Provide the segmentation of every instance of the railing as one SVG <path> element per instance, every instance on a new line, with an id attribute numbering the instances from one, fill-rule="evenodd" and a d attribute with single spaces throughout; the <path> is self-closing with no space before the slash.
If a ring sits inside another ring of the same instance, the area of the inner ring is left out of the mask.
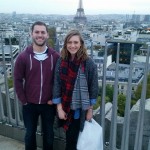
<path id="1" fill-rule="evenodd" d="M 125 109 L 125 113 L 122 131 L 122 136 L 121 145 L 120 143 L 119 149 L 124 150 L 149 150 L 150 148 L 150 142 L 148 142 L 146 146 L 143 148 L 143 143 L 142 145 L 143 137 L 144 119 L 146 94 L 147 80 L 149 61 L 150 50 L 150 46 L 148 47 L 145 65 L 144 68 L 144 76 L 142 86 L 141 100 L 140 101 L 138 118 L 136 131 L 134 145 L 132 148 L 129 145 L 130 140 L 129 136 L 131 131 L 130 130 L 130 121 L 131 117 L 130 110 L 131 106 L 132 76 L 133 65 L 134 49 L 134 44 L 132 44 L 131 54 L 130 59 L 130 65 L 128 81 L 128 85 L 126 99 Z M 3 78 L 4 80 L 3 85 L 1 82 L 0 91 L 0 122 L 5 125 L 10 125 L 13 127 L 20 128 L 24 129 L 23 121 L 22 118 L 21 105 L 17 98 L 16 93 L 14 89 L 11 91 L 8 87 L 8 78 L 6 65 L 5 58 L 4 46 L 5 45 L 1 44 L 1 46 L 3 57 L 3 61 L 1 62 L 1 66 L 3 69 Z M 117 141 L 117 110 L 118 104 L 117 106 L 118 100 L 118 78 L 119 59 L 120 43 L 118 43 L 117 51 L 115 76 L 114 85 L 113 101 L 111 117 L 111 123 L 109 131 L 110 131 L 109 141 L 106 141 L 105 134 L 106 129 L 105 106 L 106 84 L 107 60 L 107 44 L 106 42 L 105 50 L 103 66 L 102 92 L 102 94 L 100 108 L 100 120 L 99 124 L 101 124 L 103 131 L 104 143 L 109 150 L 115 150 L 118 148 Z M 10 44 L 10 54 L 11 62 L 10 60 L 12 75 L 12 79 L 14 79 L 13 75 L 14 69 L 14 61 L 12 51 L 12 45 Z M 57 130 L 55 133 L 56 138 L 60 138 L 58 139 L 64 138 L 64 134 L 62 130 L 54 128 Z M 40 122 L 39 120 L 38 132 L 40 135 L 41 131 L 41 129 Z M 1 39 L 1 43 L 4 43 L 2 41 Z M 150 132 L 150 129 L 147 131 Z"/>

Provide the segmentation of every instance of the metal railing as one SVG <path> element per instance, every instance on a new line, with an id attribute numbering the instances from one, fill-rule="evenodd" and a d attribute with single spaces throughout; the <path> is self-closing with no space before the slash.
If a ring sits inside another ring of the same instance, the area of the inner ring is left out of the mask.
<path id="1" fill-rule="evenodd" d="M 2 52 L 3 60 L 1 63 L 1 67 L 3 68 L 3 72 L 4 74 L 0 77 L 4 79 L 3 85 L 1 82 L 0 91 L 0 122 L 4 124 L 8 124 L 12 126 L 20 128 L 24 128 L 23 122 L 22 118 L 21 105 L 17 98 L 16 93 L 14 89 L 11 91 L 8 87 L 8 78 L 6 65 L 4 47 L 3 43 L 1 38 L 1 48 Z M 111 118 L 110 133 L 109 140 L 110 141 L 105 141 L 105 131 L 107 130 L 106 126 L 105 117 L 105 108 L 106 82 L 106 74 L 107 70 L 106 66 L 107 62 L 107 44 L 106 42 L 105 49 L 104 59 L 103 66 L 103 71 L 102 88 L 102 92 L 100 108 L 100 123 L 103 129 L 104 144 L 107 142 L 107 148 L 110 150 L 116 150 L 117 148 L 117 140 L 116 142 L 117 136 L 117 125 L 118 93 L 118 75 L 119 61 L 120 43 L 118 43 L 117 51 L 115 77 L 114 84 L 114 88 L 112 110 Z M 130 59 L 130 65 L 128 81 L 128 85 L 126 99 L 125 109 L 125 113 L 122 132 L 122 137 L 121 144 L 119 149 L 124 150 L 133 150 L 129 147 L 129 143 L 130 127 L 130 116 L 131 102 L 132 80 L 133 61 L 134 53 L 134 44 L 132 44 L 131 54 Z M 142 148 L 144 120 L 145 104 L 146 95 L 147 79 L 148 73 L 149 59 L 150 51 L 150 47 L 149 45 L 147 52 L 146 60 L 144 70 L 144 76 L 142 86 L 142 91 L 139 109 L 138 119 L 136 131 L 134 145 L 134 150 L 146 150 Z M 12 79 L 14 79 L 13 75 L 14 69 L 14 61 L 12 51 L 12 45 L 10 44 L 10 54 L 11 62 L 10 60 L 12 75 Z M 63 138 L 63 131 L 59 129 L 55 135 L 59 138 Z M 147 146 L 147 150 L 148 150 L 150 149 L 150 142 L 148 142 Z M 40 122 L 39 124 L 38 131 L 41 132 Z M 22 49 L 21 44 L 18 50 Z M 150 128 L 149 131 L 150 133 Z"/>

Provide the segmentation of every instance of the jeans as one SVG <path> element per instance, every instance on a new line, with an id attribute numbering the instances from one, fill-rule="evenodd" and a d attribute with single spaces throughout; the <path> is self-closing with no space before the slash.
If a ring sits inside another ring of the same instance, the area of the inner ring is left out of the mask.
<path id="1" fill-rule="evenodd" d="M 76 149 L 78 137 L 80 129 L 80 119 L 73 119 L 73 120 L 69 126 L 68 130 L 66 132 L 66 149 L 64 150 L 78 150 Z"/>
<path id="2" fill-rule="evenodd" d="M 26 129 L 25 140 L 25 150 L 35 150 L 37 149 L 36 140 L 36 132 L 38 123 L 38 119 L 40 115 L 41 117 L 42 126 L 43 138 L 43 150 L 53 150 L 53 143 L 54 137 L 53 126 L 55 113 L 55 109 L 53 105 L 43 104 L 33 104 L 29 103 L 29 104 L 23 106 L 23 114 L 24 124 Z"/>

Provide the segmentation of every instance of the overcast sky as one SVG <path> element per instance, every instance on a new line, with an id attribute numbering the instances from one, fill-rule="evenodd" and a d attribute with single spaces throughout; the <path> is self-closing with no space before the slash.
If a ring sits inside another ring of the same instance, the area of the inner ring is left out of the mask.
<path id="1" fill-rule="evenodd" d="M 0 13 L 11 13 L 16 10 L 16 13 L 30 13 L 37 14 L 35 13 L 42 14 L 55 14 L 74 15 L 79 5 L 79 0 L 0 0 Z M 83 6 L 85 14 L 89 15 L 92 14 L 107 14 L 112 13 L 119 14 L 117 13 L 124 14 L 150 14 L 150 0 L 82 0 L 83 2 Z"/>

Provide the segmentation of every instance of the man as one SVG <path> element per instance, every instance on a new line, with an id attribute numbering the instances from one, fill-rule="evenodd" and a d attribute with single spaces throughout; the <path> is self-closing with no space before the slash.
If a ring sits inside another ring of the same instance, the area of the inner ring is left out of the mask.
<path id="1" fill-rule="evenodd" d="M 49 37 L 48 33 L 48 29 L 45 23 L 38 21 L 33 24 L 31 28 L 31 35 L 33 43 L 24 50 L 19 54 L 15 63 L 14 75 L 15 83 L 15 87 L 18 98 L 21 102 L 23 106 L 23 118 L 26 130 L 25 141 L 25 150 L 36 150 L 37 146 L 36 145 L 36 133 L 38 121 L 39 116 L 41 116 L 42 127 L 43 137 L 43 150 L 53 150 L 53 138 L 54 140 L 53 126 L 55 113 L 55 109 L 52 100 L 52 92 L 54 77 L 54 70 L 56 62 L 59 57 L 58 53 L 52 49 L 46 46 L 47 40 Z"/>

